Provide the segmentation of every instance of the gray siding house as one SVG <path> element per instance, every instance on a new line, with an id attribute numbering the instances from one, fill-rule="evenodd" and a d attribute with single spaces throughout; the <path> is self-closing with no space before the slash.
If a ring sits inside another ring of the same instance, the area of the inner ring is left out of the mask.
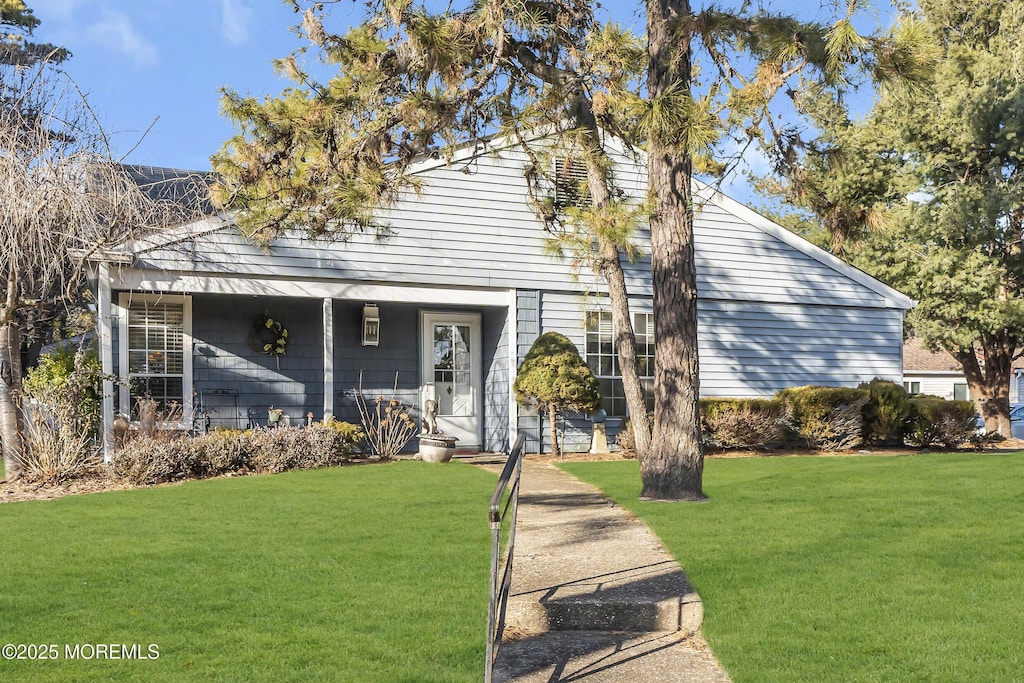
<path id="1" fill-rule="evenodd" d="M 510 388 L 518 366 L 538 333 L 555 329 L 572 339 L 599 376 L 608 414 L 621 417 L 625 411 L 611 340 L 610 313 L 604 286 L 585 271 L 574 277 L 568 264 L 545 253 L 546 232 L 527 202 L 521 152 L 480 147 L 463 150 L 452 163 L 431 162 L 417 169 L 423 187 L 379 215 L 394 233 L 383 241 L 362 233 L 343 243 L 284 236 L 267 249 L 248 243 L 235 232 L 230 214 L 217 215 L 107 251 L 97 263 L 100 347 L 104 370 L 131 381 L 105 387 L 104 415 L 108 431 L 116 412 L 133 413 L 140 395 L 183 405 L 183 423 L 202 407 L 213 425 L 242 426 L 266 423 L 268 407 L 282 408 L 294 424 L 330 415 L 358 422 L 353 395 L 360 383 L 366 396 L 397 393 L 418 415 L 426 398 L 439 401 L 439 428 L 458 437 L 461 450 L 506 450 L 519 432 L 527 432 L 529 449 L 547 449 L 541 417 L 518 409 Z M 707 186 L 698 185 L 696 227 L 702 396 L 767 397 L 780 388 L 807 384 L 852 385 L 878 376 L 902 382 L 902 323 L 913 301 Z M 653 347 L 649 260 L 625 265 L 643 370 L 649 365 Z M 638 198 L 645 196 L 645 168 L 622 156 L 617 171 L 619 186 Z M 256 326 L 270 318 L 288 330 L 286 354 L 275 357 L 262 352 L 263 336 Z M 585 421 L 568 421 L 567 447 L 583 447 L 588 441 Z"/>

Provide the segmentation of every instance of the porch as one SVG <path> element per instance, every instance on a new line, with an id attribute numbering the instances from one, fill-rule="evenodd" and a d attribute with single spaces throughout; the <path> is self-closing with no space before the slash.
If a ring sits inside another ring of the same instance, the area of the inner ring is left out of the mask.
<path id="1" fill-rule="evenodd" d="M 359 424 L 355 398 L 361 380 L 363 394 L 372 405 L 374 397 L 395 398 L 412 407 L 411 413 L 418 422 L 427 398 L 438 401 L 438 428 L 459 437 L 460 452 L 506 451 L 517 413 L 510 389 L 516 366 L 516 344 L 509 344 L 509 329 L 515 330 L 515 299 L 511 292 L 465 292 L 395 287 L 354 288 L 377 295 L 376 300 L 228 292 L 188 293 L 117 289 L 115 281 L 109 295 L 109 314 L 101 317 L 100 333 L 103 370 L 129 381 L 120 385 L 106 382 L 104 413 L 108 449 L 112 444 L 112 420 L 118 412 L 138 420 L 138 401 L 148 395 L 159 401 L 162 412 L 179 402 L 181 427 L 191 427 L 194 419 L 212 429 L 267 426 L 270 407 L 281 411 L 281 420 L 297 426 L 330 417 Z M 277 321 L 288 334 L 283 354 L 265 353 L 255 329 L 266 320 Z M 365 338 L 367 304 L 376 305 L 378 334 Z M 263 283 L 283 291 L 296 283 Z M 414 451 L 419 447 L 415 438 L 407 448 Z"/>

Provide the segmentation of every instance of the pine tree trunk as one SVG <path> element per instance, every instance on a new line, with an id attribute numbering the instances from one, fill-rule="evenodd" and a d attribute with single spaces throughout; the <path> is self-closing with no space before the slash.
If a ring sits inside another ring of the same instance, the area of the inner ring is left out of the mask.
<path id="1" fill-rule="evenodd" d="M 614 339 L 631 428 L 633 433 L 636 453 L 641 457 L 650 447 L 651 433 L 644 396 L 637 369 L 635 335 L 631 319 L 627 289 L 619 250 L 615 244 L 598 235 L 598 254 L 599 270 L 608 285 Z M 600 208 L 608 203 L 610 195 L 604 169 L 589 155 L 587 164 L 588 184 L 594 206 Z"/>
<path id="2" fill-rule="evenodd" d="M 548 408 L 551 434 L 552 448 L 552 454 L 558 457 L 561 457 L 561 453 L 557 436 L 557 424 L 556 420 L 557 416 L 557 412 L 554 404 L 549 404 Z"/>
<path id="3" fill-rule="evenodd" d="M 1010 410 L 1009 393 L 1010 377 L 1012 370 L 1012 360 L 1013 346 L 1009 341 L 998 344 L 990 343 L 984 345 L 985 362 L 983 368 L 973 350 L 952 352 L 954 356 L 962 366 L 968 385 L 970 396 L 985 424 L 986 431 L 998 433 L 1005 437 L 1012 436 L 1009 414 Z"/>
<path id="4" fill-rule="evenodd" d="M 651 219 L 651 263 L 655 318 L 655 415 L 651 446 L 646 457 L 641 458 L 642 498 L 657 500 L 705 500 L 702 488 L 703 456 L 701 448 L 697 339 L 697 297 L 693 239 L 693 212 L 691 192 L 692 158 L 679 139 L 667 140 L 664 132 L 654 128 L 648 140 L 649 193 L 654 204 Z M 655 101 L 672 88 L 679 92 L 689 92 L 691 82 L 689 4 L 684 0 L 647 0 L 647 16 L 649 64 L 648 71 L 648 97 Z"/>
<path id="5" fill-rule="evenodd" d="M 5 325 L 0 325 L 0 444 L 2 444 L 6 480 L 13 481 L 21 476 L 22 441 L 23 427 L 21 379 L 21 356 L 20 331 L 15 322 L 10 322 Z"/>

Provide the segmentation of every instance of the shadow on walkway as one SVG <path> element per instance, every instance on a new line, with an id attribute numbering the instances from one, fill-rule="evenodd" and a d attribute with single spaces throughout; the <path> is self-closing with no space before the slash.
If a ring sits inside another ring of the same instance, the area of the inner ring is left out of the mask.
<path id="1" fill-rule="evenodd" d="M 686 681 L 692 683 L 729 683 L 729 679 L 698 635 L 704 608 L 679 565 L 643 523 L 612 503 L 596 489 L 546 463 L 524 461 L 512 585 L 506 622 L 505 642 L 501 646 L 495 668 L 495 681 L 524 682 L 577 681 L 598 682 Z"/>

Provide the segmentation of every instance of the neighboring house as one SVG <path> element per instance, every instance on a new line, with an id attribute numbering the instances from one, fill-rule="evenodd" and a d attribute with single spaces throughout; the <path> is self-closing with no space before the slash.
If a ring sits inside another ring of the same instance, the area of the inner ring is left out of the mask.
<path id="1" fill-rule="evenodd" d="M 943 350 L 935 351 L 928 350 L 920 339 L 908 339 L 904 344 L 903 385 L 910 394 L 927 394 L 947 399 L 970 400 L 968 385 L 961 367 L 952 355 Z M 1018 359 L 1013 364 L 1010 382 L 1009 394 L 1011 403 L 1024 402 L 1024 360 Z"/>
<path id="2" fill-rule="evenodd" d="M 589 272 L 571 273 L 569 264 L 546 254 L 546 233 L 527 201 L 523 154 L 511 149 L 486 149 L 482 145 L 460 151 L 451 164 L 427 162 L 416 171 L 423 187 L 380 215 L 394 234 L 382 241 L 361 233 L 344 243 L 309 240 L 298 234 L 278 239 L 269 250 L 248 243 L 235 232 L 230 215 L 220 214 L 127 244 L 100 256 L 96 266 L 103 368 L 132 381 L 118 388 L 108 382 L 104 412 L 109 427 L 116 411 L 133 412 L 139 397 L 148 394 L 163 404 L 181 402 L 186 419 L 201 403 L 215 425 L 265 424 L 270 405 L 284 410 L 294 424 L 327 415 L 358 422 L 352 397 L 361 379 L 365 395 L 390 397 L 396 382 L 399 398 L 413 406 L 416 417 L 427 397 L 439 400 L 439 428 L 458 437 L 460 449 L 506 450 L 519 431 L 528 433 L 528 449 L 547 449 L 542 418 L 517 408 L 510 388 L 516 369 L 538 334 L 555 329 L 572 339 L 598 375 L 608 414 L 622 417 L 625 407 L 614 354 L 607 296 Z M 902 317 L 913 301 L 705 185 L 696 185 L 698 206 L 695 229 L 699 298 L 700 379 L 702 396 L 769 396 L 783 387 L 811 384 L 852 385 L 878 377 L 902 381 Z M 642 372 L 649 377 L 653 367 L 652 298 L 648 258 L 626 266 Z M 261 353 L 263 337 L 254 327 L 269 316 L 288 330 L 286 353 L 278 358 Z M 617 172 L 619 186 L 638 199 L 645 195 L 646 169 L 622 156 Z M 567 424 L 567 447 L 579 449 L 588 444 L 588 423 L 576 419 Z M 650 244 L 643 229 L 638 240 Z"/>

